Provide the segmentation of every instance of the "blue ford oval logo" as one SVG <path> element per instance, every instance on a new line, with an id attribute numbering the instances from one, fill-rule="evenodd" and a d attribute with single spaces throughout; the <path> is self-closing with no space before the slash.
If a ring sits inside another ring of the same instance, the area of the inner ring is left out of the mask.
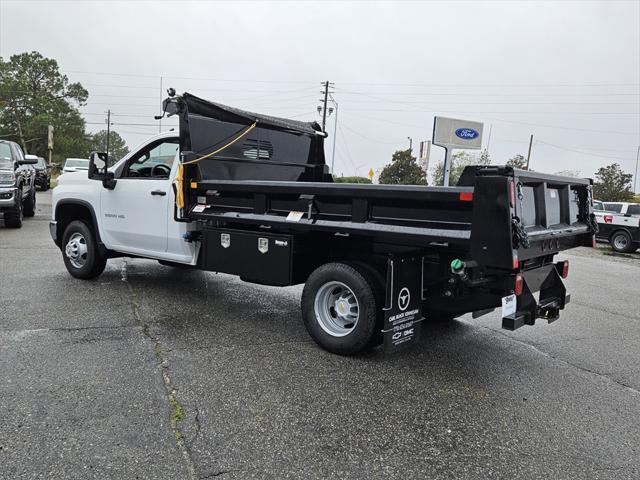
<path id="1" fill-rule="evenodd" d="M 460 138 L 467 140 L 468 139 L 473 139 L 478 137 L 479 136 L 479 132 L 473 129 L 469 128 L 460 128 L 455 131 L 455 135 Z"/>

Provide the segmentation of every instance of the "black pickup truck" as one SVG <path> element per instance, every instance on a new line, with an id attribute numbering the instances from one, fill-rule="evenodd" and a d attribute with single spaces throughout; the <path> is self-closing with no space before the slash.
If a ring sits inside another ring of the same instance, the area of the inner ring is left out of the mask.
<path id="1" fill-rule="evenodd" d="M 323 145 L 325 135 L 317 124 L 265 116 L 214 103 L 186 94 L 165 99 L 165 113 L 179 115 L 177 167 L 171 167 L 173 222 L 189 224 L 183 240 L 198 245 L 192 265 L 200 269 L 237 275 L 247 282 L 281 286 L 305 283 L 301 303 L 303 321 L 314 340 L 322 347 L 338 354 L 352 354 L 381 343 L 389 351 L 416 340 L 424 318 L 450 318 L 471 312 L 477 315 L 502 307 L 502 327 L 512 330 L 534 323 L 538 317 L 553 322 L 570 299 L 561 280 L 568 275 L 568 262 L 553 262 L 558 252 L 578 246 L 593 246 L 596 227 L 592 210 L 591 180 L 556 176 L 497 166 L 467 167 L 456 187 L 334 184 L 325 164 Z M 107 171 L 103 153 L 91 156 L 89 176 L 115 192 L 127 166 L 126 160 Z M 101 241 L 97 230 L 98 254 L 111 257 L 123 254 Z M 62 215 L 54 228 L 62 232 Z"/>
<path id="2" fill-rule="evenodd" d="M 0 140 L 0 213 L 4 213 L 4 225 L 13 228 L 21 228 L 24 217 L 30 217 L 35 215 L 36 195 L 36 188 L 35 184 L 36 172 L 33 166 L 38 160 L 33 158 L 26 158 L 20 146 L 13 141 Z"/>

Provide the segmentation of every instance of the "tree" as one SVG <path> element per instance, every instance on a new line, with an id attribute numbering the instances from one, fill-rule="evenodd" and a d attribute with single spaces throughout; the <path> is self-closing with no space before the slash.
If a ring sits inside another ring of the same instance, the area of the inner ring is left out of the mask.
<path id="1" fill-rule="evenodd" d="M 619 164 L 614 163 L 608 166 L 600 168 L 596 173 L 596 180 L 594 184 L 594 194 L 596 198 L 600 200 L 613 202 L 618 201 L 631 201 L 634 196 L 631 190 L 632 174 L 628 174 L 623 172 Z"/>
<path id="2" fill-rule="evenodd" d="M 47 149 L 47 125 L 54 125 L 55 139 L 54 146 L 58 157 L 73 156 L 83 156 L 88 154 L 90 138 L 85 134 L 85 123 L 77 108 L 85 103 L 89 95 L 80 83 L 70 83 L 66 75 L 61 74 L 56 60 L 46 58 L 37 52 L 14 54 L 7 62 L 0 57 L 0 136 L 18 142 L 26 152 L 46 157 Z"/>
<path id="3" fill-rule="evenodd" d="M 485 149 L 478 155 L 471 154 L 465 151 L 460 151 L 453 154 L 450 160 L 449 185 L 456 185 L 465 167 L 473 165 L 487 165 L 491 164 L 491 159 L 487 150 Z M 435 185 L 442 185 L 444 176 L 444 162 L 439 162 L 432 171 Z"/>
<path id="4" fill-rule="evenodd" d="M 425 171 L 417 164 L 416 157 L 412 156 L 410 150 L 400 150 L 393 153 L 391 163 L 385 166 L 382 171 L 379 178 L 379 183 L 384 184 L 419 185 L 427 185 L 427 180 Z"/>
<path id="5" fill-rule="evenodd" d="M 555 175 L 573 177 L 578 178 L 576 177 L 580 177 L 580 171 L 578 170 L 561 170 L 563 171 L 556 172 Z"/>
<path id="6" fill-rule="evenodd" d="M 506 162 L 506 165 L 515 168 L 523 169 L 528 170 L 526 157 L 520 154 L 517 154 L 512 157 Z"/>
<path id="7" fill-rule="evenodd" d="M 109 138 L 109 163 L 113 164 L 125 156 L 129 151 L 125 141 L 116 131 L 110 131 Z M 107 130 L 102 130 L 92 135 L 91 148 L 92 151 L 96 151 L 107 152 Z"/>

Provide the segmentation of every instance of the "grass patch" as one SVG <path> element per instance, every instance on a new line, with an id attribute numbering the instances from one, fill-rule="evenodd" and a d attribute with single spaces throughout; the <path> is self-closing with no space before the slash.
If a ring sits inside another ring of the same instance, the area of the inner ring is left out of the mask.
<path id="1" fill-rule="evenodd" d="M 183 437 L 183 435 L 177 427 L 178 422 L 184 418 L 186 414 L 184 408 L 181 404 L 175 397 L 172 393 L 169 397 L 169 401 L 171 410 L 170 417 L 170 423 L 175 435 L 176 440 L 181 440 Z"/>

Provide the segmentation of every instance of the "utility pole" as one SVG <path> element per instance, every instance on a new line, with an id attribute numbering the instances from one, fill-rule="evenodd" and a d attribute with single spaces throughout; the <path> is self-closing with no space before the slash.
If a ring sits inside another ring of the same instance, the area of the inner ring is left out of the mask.
<path id="1" fill-rule="evenodd" d="M 325 88 L 320 93 L 324 95 L 323 99 L 318 100 L 323 104 L 317 107 L 318 113 L 322 113 L 322 131 L 326 133 L 327 105 L 330 93 L 329 89 L 333 87 L 334 84 L 328 81 L 320 83 Z M 333 112 L 329 111 L 329 115 Z"/>
<path id="2" fill-rule="evenodd" d="M 329 90 L 329 81 L 326 81 L 324 85 L 324 97 L 323 108 L 322 127 L 322 131 L 325 132 L 327 109 L 327 105 Z"/>
<path id="3" fill-rule="evenodd" d="M 638 170 L 640 159 L 640 144 L 637 149 L 636 163 L 634 181 L 634 193 L 638 195 L 639 191 L 637 186 L 638 174 Z"/>
<path id="4" fill-rule="evenodd" d="M 412 151 L 412 139 L 411 137 L 407 137 L 407 138 L 409 141 L 409 152 L 411 155 Z"/>
<path id="5" fill-rule="evenodd" d="M 110 118 L 111 114 L 110 109 L 108 109 L 107 114 L 107 129 L 106 144 L 106 148 L 107 160 L 109 156 L 110 131 L 110 124 L 111 126 Z"/>
<path id="6" fill-rule="evenodd" d="M 530 135 L 530 140 L 529 144 L 527 157 L 526 162 L 526 169 L 529 170 L 530 160 L 531 153 L 532 147 L 533 138 L 533 134 Z"/>
<path id="7" fill-rule="evenodd" d="M 333 144 L 332 150 L 331 173 L 333 176 L 334 170 L 335 155 L 337 136 L 337 132 L 338 110 L 338 103 L 334 100 L 332 96 L 331 95 L 331 100 L 335 107 L 334 127 Z"/>

